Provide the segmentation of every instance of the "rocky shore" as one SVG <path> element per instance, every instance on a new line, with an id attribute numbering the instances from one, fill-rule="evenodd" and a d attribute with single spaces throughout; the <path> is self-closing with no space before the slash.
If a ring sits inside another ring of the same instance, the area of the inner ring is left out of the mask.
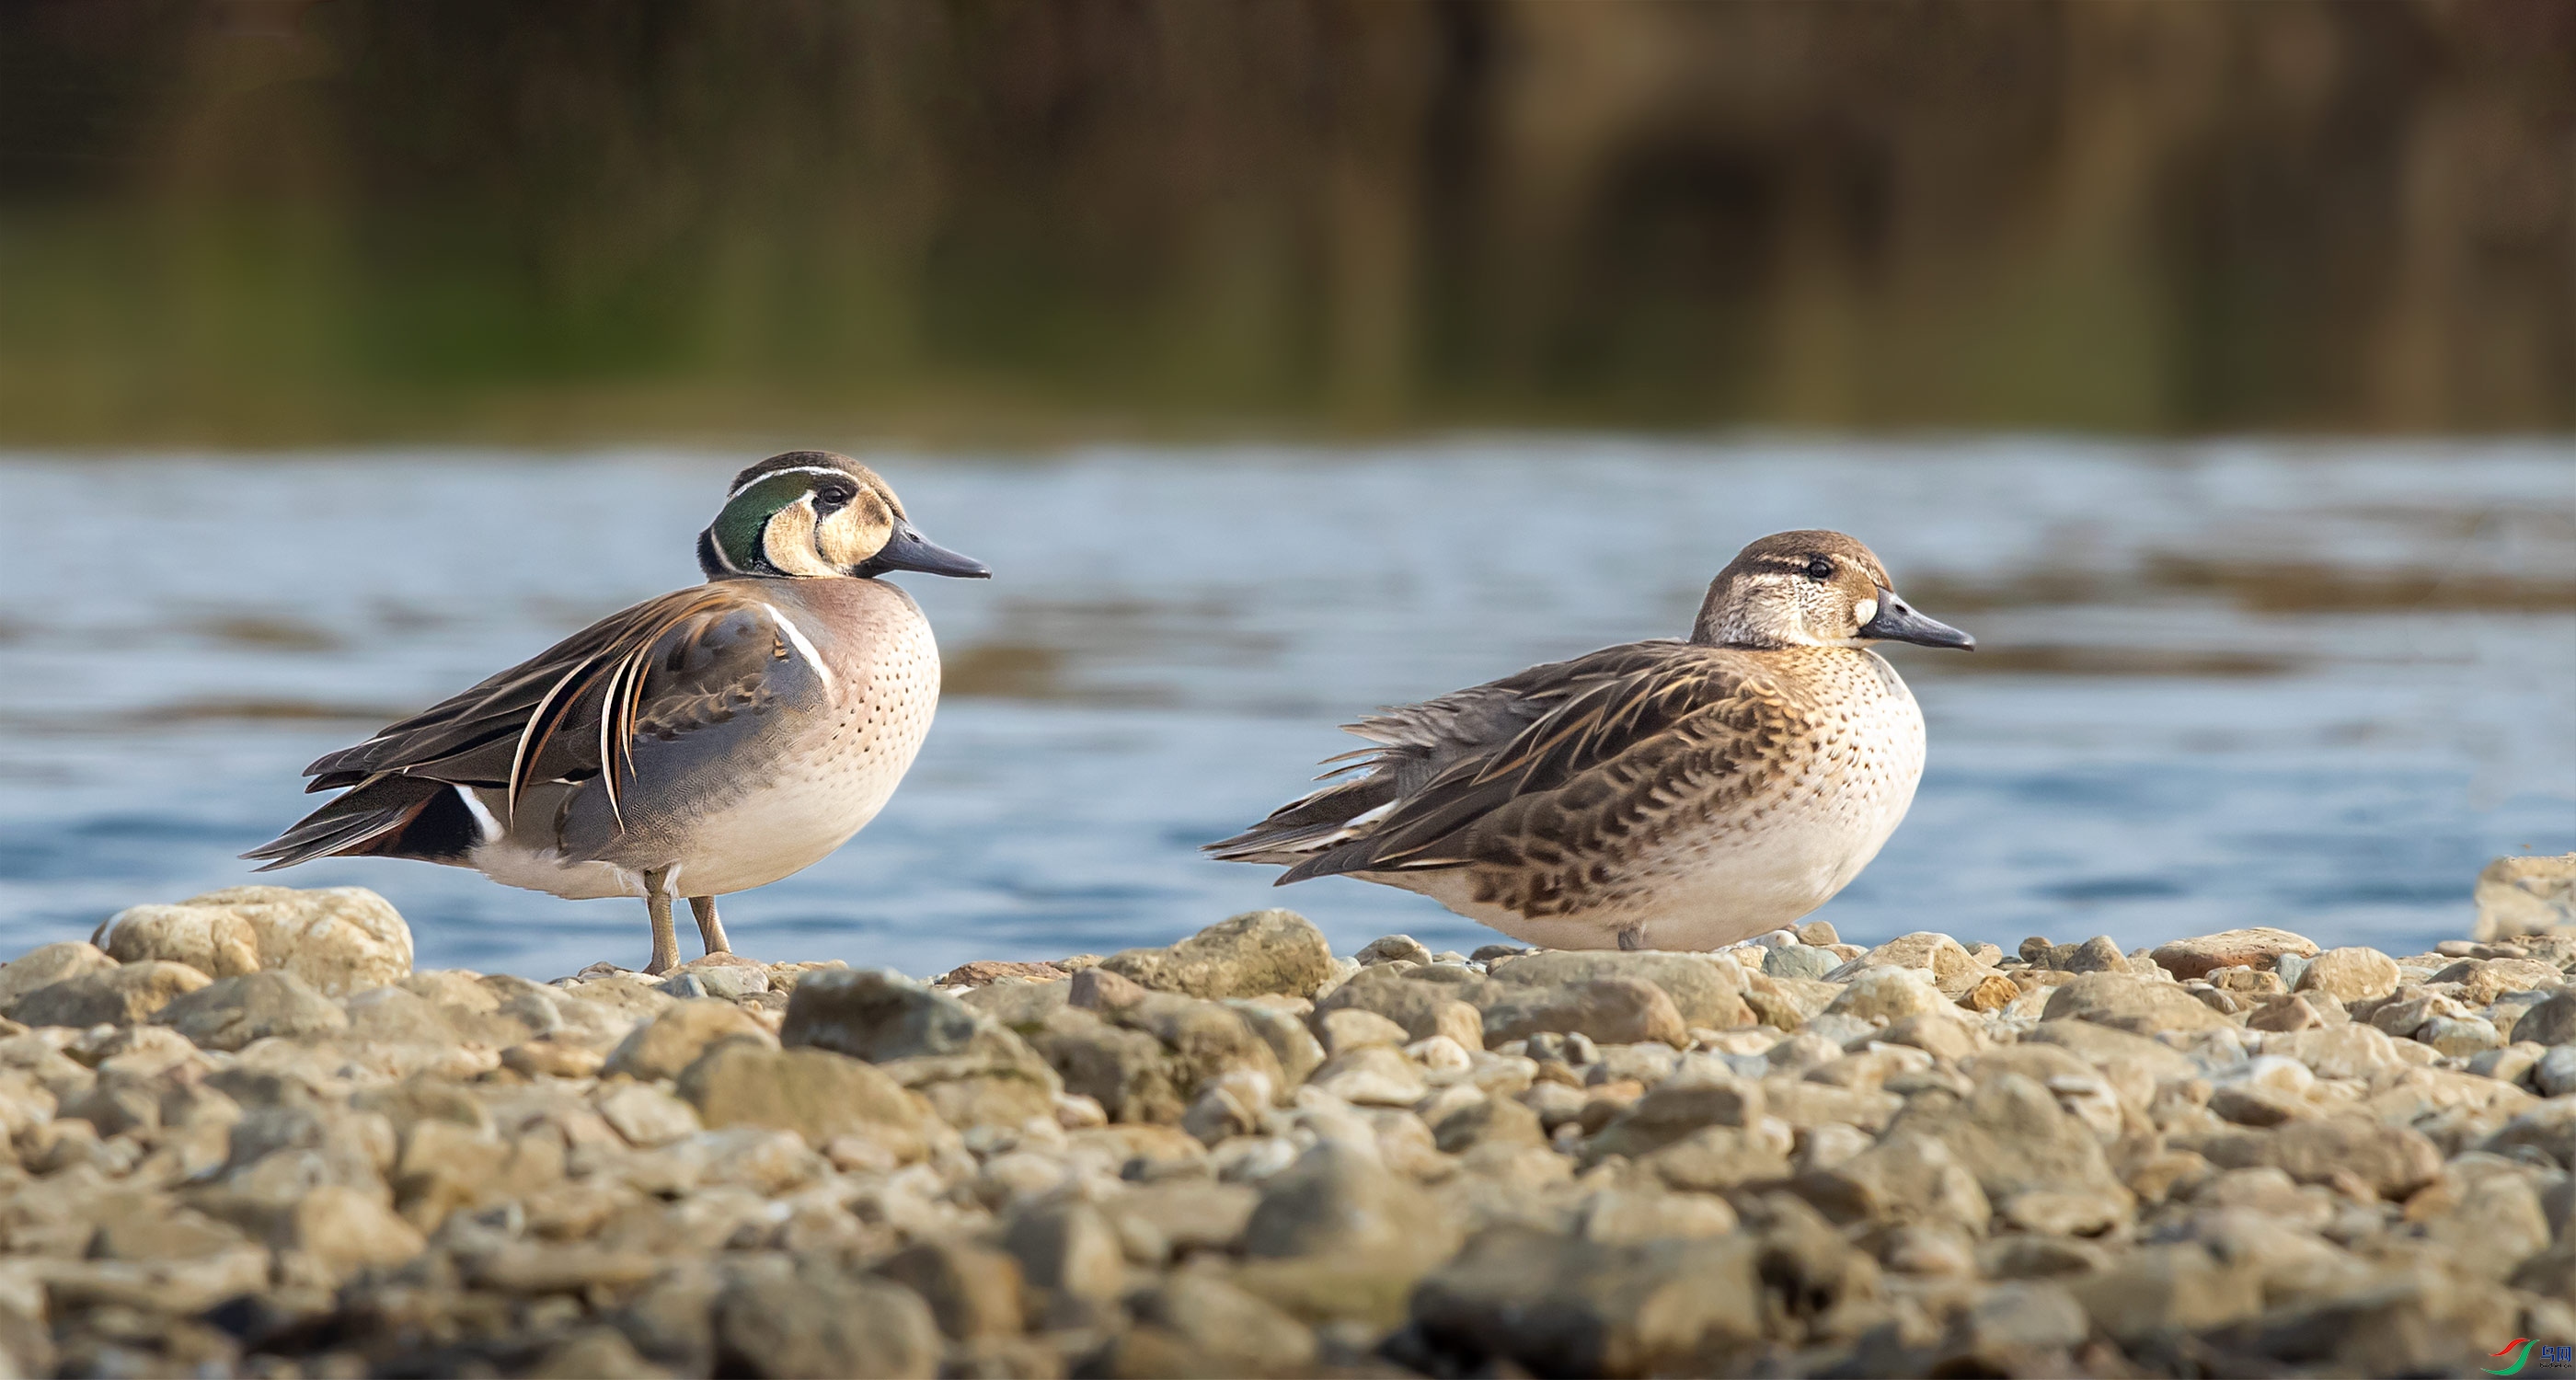
<path id="1" fill-rule="evenodd" d="M 0 1362 L 16 1374 L 925 1376 L 2458 1373 L 2515 1338 L 2576 1344 L 2576 954 L 2567 859 L 2500 863 L 2482 936 L 2403 956 L 2251 928 L 2123 952 L 2107 939 L 1998 945 L 1925 932 L 1862 948 L 1818 922 L 1718 954 L 1428 950 L 1397 935 L 1343 958 L 1291 911 L 1242 914 L 1168 948 L 962 968 L 928 981 L 828 964 L 703 960 L 659 981 L 602 964 L 554 982 L 413 968 L 409 931 L 370 891 L 244 888 L 123 912 L 88 941 L 49 944 L 0 967 Z"/>

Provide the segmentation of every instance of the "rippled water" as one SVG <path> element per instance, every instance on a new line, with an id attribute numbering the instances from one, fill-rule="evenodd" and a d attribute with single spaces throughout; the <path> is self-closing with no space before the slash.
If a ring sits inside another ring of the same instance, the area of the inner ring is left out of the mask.
<path id="1" fill-rule="evenodd" d="M 1340 878 L 1273 892 L 1267 870 L 1205 862 L 1193 850 L 1297 791 L 1355 710 L 1428 695 L 1611 642 L 1683 632 L 1705 582 L 1744 540 L 1784 527 L 1838 526 L 1873 544 L 1914 604 L 1981 637 L 1976 655 L 1894 649 L 1930 720 L 1931 763 L 1911 817 L 1869 872 L 1819 914 L 1861 940 L 1927 927 L 2014 945 L 2021 936 L 2150 938 L 2260 922 L 2409 952 L 2466 930 L 2470 879 L 2496 853 L 2576 850 L 2576 450 L 2562 444 L 2102 446 L 2023 438 L 1918 444 L 1660 444 L 1548 439 L 1365 450 L 1097 450 L 1026 460 L 872 454 L 931 535 L 996 567 L 990 584 L 908 577 L 946 647 L 950 693 L 919 764 L 884 815 L 847 848 L 799 876 L 725 902 L 736 944 L 761 957 L 837 957 L 928 973 L 972 957 L 1042 957 L 1163 941 L 1255 904 L 1294 904 L 1347 948 L 1391 930 L 1466 949 L 1488 934 L 1417 897 Z M 232 458 L 0 458 L 0 954 L 86 932 L 111 911 L 248 880 L 235 855 L 301 814 L 299 766 L 622 605 L 696 579 L 690 545 L 743 456 L 634 452 L 562 458 L 463 452 Z M 646 952 L 639 903 L 562 901 L 421 863 L 335 859 L 281 875 L 294 885 L 367 884 L 393 899 L 414 924 L 424 963 L 549 975 Z"/>

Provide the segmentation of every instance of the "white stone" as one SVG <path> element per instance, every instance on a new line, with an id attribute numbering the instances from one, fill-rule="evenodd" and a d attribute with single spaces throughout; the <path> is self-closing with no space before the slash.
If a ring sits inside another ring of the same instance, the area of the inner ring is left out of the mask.
<path id="1" fill-rule="evenodd" d="M 392 905 L 368 888 L 346 887 L 303 890 L 271 886 L 242 886 L 204 894 L 178 904 L 130 907 L 101 925 L 92 942 L 126 962 L 154 959 L 181 963 L 218 978 L 268 970 L 288 971 L 326 996 L 339 997 L 400 981 L 411 974 L 414 949 L 409 929 Z"/>
<path id="2" fill-rule="evenodd" d="M 2316 1077 L 2309 1067 L 2297 1059 L 2274 1055 L 2264 1055 L 2252 1059 L 2245 1065 L 2241 1076 L 2243 1080 L 2262 1088 L 2296 1098 L 2306 1097 L 2315 1085 Z"/>

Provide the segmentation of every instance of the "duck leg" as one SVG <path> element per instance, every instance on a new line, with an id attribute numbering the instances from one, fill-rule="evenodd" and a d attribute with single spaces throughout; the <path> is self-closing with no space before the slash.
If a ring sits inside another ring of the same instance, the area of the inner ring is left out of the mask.
<path id="1" fill-rule="evenodd" d="M 717 909 L 716 898 L 712 896 L 693 896 L 689 900 L 693 915 L 700 930 L 705 951 L 710 954 L 731 952 Z"/>
<path id="2" fill-rule="evenodd" d="M 645 873 L 646 899 L 653 932 L 653 955 L 645 971 L 649 975 L 661 975 L 679 964 L 679 956 L 672 910 L 672 897 L 665 888 L 666 870 Z"/>

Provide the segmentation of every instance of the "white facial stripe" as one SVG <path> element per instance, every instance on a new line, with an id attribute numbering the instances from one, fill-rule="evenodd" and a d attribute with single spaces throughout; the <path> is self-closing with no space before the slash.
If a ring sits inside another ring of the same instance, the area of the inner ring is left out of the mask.
<path id="1" fill-rule="evenodd" d="M 767 471 L 757 474 L 737 485 L 727 493 L 728 500 L 739 495 L 747 487 L 778 475 L 800 473 L 837 476 L 846 479 L 851 477 L 844 471 L 830 466 L 793 466 Z"/>
<path id="2" fill-rule="evenodd" d="M 814 645 L 794 622 L 773 605 L 764 602 L 762 606 L 787 636 L 822 681 L 828 691 L 835 686 L 833 672 Z"/>
<path id="3" fill-rule="evenodd" d="M 704 549 L 719 567 L 728 573 L 737 574 L 743 573 L 726 551 L 722 542 L 714 540 L 711 528 L 708 534 L 704 534 L 703 543 Z"/>
<path id="4" fill-rule="evenodd" d="M 1854 606 L 1853 615 L 1856 624 L 1864 626 L 1873 620 L 1878 610 L 1878 601 L 1874 598 L 1859 600 Z"/>

